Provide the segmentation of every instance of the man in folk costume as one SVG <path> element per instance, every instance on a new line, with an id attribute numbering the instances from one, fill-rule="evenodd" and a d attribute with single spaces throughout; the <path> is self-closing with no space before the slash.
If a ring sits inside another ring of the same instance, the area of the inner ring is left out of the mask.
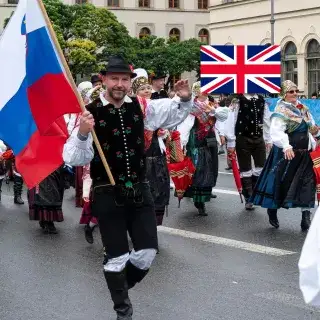
<path id="1" fill-rule="evenodd" d="M 166 159 L 166 147 L 163 140 L 168 134 L 168 130 L 159 129 L 152 132 L 150 132 L 149 141 L 150 139 L 150 145 L 146 151 L 146 173 L 149 183 L 155 206 L 157 225 L 162 225 L 165 209 L 169 205 L 170 193 L 170 179 Z M 148 82 L 148 73 L 143 69 L 137 69 L 133 71 L 138 75 L 133 79 L 132 86 L 133 94 L 135 94 L 138 99 L 142 98 L 147 100 L 150 100 L 152 93 L 152 87 Z M 143 103 L 139 104 L 144 108 L 143 113 L 147 112 Z"/>
<path id="2" fill-rule="evenodd" d="M 316 146 L 315 138 L 319 140 L 320 132 L 308 108 L 298 100 L 298 86 L 289 80 L 285 80 L 282 85 L 282 92 L 271 118 L 270 134 L 273 143 L 273 147 L 263 170 L 255 188 L 252 199 L 253 203 L 268 209 L 269 222 L 274 228 L 279 228 L 279 223 L 277 215 L 277 210 L 282 207 L 287 209 L 292 208 L 301 208 L 302 213 L 301 226 L 302 231 L 307 231 L 311 223 L 311 214 L 310 209 L 314 207 L 315 203 L 316 183 L 310 151 L 315 150 Z"/>
<path id="3" fill-rule="evenodd" d="M 227 139 L 228 152 L 232 153 L 236 151 L 238 160 L 241 177 L 244 198 L 246 202 L 245 205 L 246 210 L 253 210 L 254 206 L 249 200 L 252 195 L 253 189 L 262 170 L 265 164 L 267 151 L 271 148 L 272 142 L 270 136 L 270 119 L 271 113 L 268 106 L 265 102 L 264 98 L 260 95 L 254 94 L 240 94 L 233 100 L 231 105 L 228 119 L 226 124 L 225 131 Z M 254 170 L 252 167 L 252 157 L 254 161 Z"/>
<path id="4" fill-rule="evenodd" d="M 152 87 L 152 92 L 151 99 L 154 100 L 159 99 L 168 98 L 168 95 L 166 91 L 164 90 L 165 82 L 166 75 L 163 74 L 159 72 L 157 73 L 152 73 L 150 76 L 151 83 Z"/>
<path id="5" fill-rule="evenodd" d="M 212 189 L 216 184 L 218 173 L 218 145 L 220 138 L 216 126 L 217 121 L 225 122 L 228 117 L 228 107 L 220 107 L 209 101 L 207 94 L 201 93 L 201 87 L 200 82 L 196 82 L 193 86 L 192 91 L 195 98 L 194 102 L 194 106 L 190 114 L 182 124 L 178 125 L 177 129 L 180 133 L 182 146 L 186 151 L 186 155 L 190 157 L 196 168 L 193 178 L 192 186 L 186 192 L 183 196 L 192 198 L 197 209 L 200 215 L 207 216 L 205 203 L 210 201 L 212 197 Z"/>
<path id="6" fill-rule="evenodd" d="M 131 85 L 131 81 L 136 75 L 121 57 L 110 57 L 103 80 L 107 90 L 86 107 L 88 111 L 81 116 L 79 128 L 73 131 L 64 148 L 63 157 L 66 162 L 75 165 L 85 165 L 90 163 L 90 173 L 92 180 L 92 212 L 98 219 L 101 236 L 105 251 L 104 273 L 111 295 L 118 320 L 127 320 L 132 319 L 132 307 L 127 290 L 132 288 L 145 277 L 155 257 L 158 248 L 156 223 L 153 199 L 146 176 L 145 148 L 144 133 L 145 129 L 152 131 L 162 128 L 170 128 L 175 126 L 187 116 L 192 106 L 192 96 L 188 81 L 179 81 L 176 85 L 177 94 L 180 98 L 176 100 L 164 99 L 148 102 L 144 114 L 137 98 L 128 98 L 127 93 Z M 94 128 L 116 182 L 115 186 L 111 186 L 105 169 L 95 146 L 90 131 Z M 127 231 L 131 237 L 134 249 L 129 253 Z"/>

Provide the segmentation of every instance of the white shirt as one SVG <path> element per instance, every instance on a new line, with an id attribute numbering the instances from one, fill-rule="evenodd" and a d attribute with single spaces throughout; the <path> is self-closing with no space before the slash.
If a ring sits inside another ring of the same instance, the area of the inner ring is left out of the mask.
<path id="1" fill-rule="evenodd" d="M 233 103 L 230 105 L 230 109 L 229 116 L 226 122 L 225 127 L 225 135 L 227 139 L 227 146 L 231 148 L 234 148 L 236 144 L 235 127 L 237 122 L 239 109 L 239 104 L 237 103 Z M 263 136 L 266 143 L 272 143 L 272 140 L 270 134 L 270 118 L 272 114 L 267 104 L 265 103 L 264 115 L 263 120 L 264 124 L 263 125 Z M 254 98 L 258 98 L 258 96 L 256 95 L 243 95 L 249 100 L 254 97 Z"/>

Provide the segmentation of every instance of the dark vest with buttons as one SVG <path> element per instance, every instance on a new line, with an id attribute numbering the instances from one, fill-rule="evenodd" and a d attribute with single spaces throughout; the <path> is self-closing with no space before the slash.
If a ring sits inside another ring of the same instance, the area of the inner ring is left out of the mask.
<path id="1" fill-rule="evenodd" d="M 238 96 L 239 102 L 239 108 L 237 120 L 235 128 L 235 136 L 242 136 L 254 138 L 263 136 L 263 124 L 265 105 L 265 101 L 262 96 L 258 96 L 258 98 L 247 99 L 244 95 Z"/>
<path id="2" fill-rule="evenodd" d="M 160 90 L 160 92 L 153 92 L 151 96 L 151 99 L 154 100 L 159 99 L 168 98 L 168 95 L 166 91 L 164 90 Z"/>
<path id="3" fill-rule="evenodd" d="M 146 171 L 145 166 L 144 141 L 144 125 L 143 116 L 140 105 L 135 98 L 131 98 L 133 102 L 124 102 L 121 108 L 117 109 L 111 104 L 104 106 L 99 98 L 86 106 L 87 110 L 91 112 L 95 120 L 95 131 L 99 140 L 116 183 L 120 185 L 125 185 L 128 181 L 135 183 L 145 180 L 145 175 Z M 93 183 L 98 182 L 109 182 L 107 175 L 97 150 L 94 143 L 94 150 L 95 154 L 90 166 L 90 172 Z"/>

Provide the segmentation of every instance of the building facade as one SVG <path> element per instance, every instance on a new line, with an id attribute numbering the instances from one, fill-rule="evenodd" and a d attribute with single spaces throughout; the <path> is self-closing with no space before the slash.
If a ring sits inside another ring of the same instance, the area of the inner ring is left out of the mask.
<path id="1" fill-rule="evenodd" d="M 300 89 L 305 95 L 310 96 L 315 92 L 320 92 L 320 26 L 319 22 L 320 6 L 320 0 L 306 0 L 302 1 L 298 0 L 274 0 L 275 22 L 275 44 L 280 44 L 282 48 L 282 78 L 291 80 L 297 83 Z M 271 14 L 271 0 L 211 0 L 209 9 L 210 13 L 210 21 L 209 25 L 211 44 L 221 45 L 222 44 L 271 44 L 271 26 L 270 22 Z"/>
<path id="2" fill-rule="evenodd" d="M 208 26 L 209 20 L 209 13 L 208 8 L 209 0 L 90 0 L 90 2 L 98 7 L 106 7 L 116 15 L 119 21 L 125 24 L 131 36 L 140 37 L 147 35 L 153 35 L 166 38 L 173 36 L 180 40 L 184 40 L 192 38 L 197 38 L 203 42 L 210 43 Z M 0 0 L 0 34 L 2 29 L 5 18 L 9 17 L 14 10 L 18 0 Z M 81 4 L 86 2 L 86 0 L 62 0 L 67 4 Z M 187 73 L 182 76 L 187 78 L 191 81 L 195 80 L 193 73 Z"/>

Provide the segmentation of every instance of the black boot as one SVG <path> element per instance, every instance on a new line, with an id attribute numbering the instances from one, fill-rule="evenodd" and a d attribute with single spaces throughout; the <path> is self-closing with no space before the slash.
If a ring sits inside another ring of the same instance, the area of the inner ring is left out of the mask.
<path id="1" fill-rule="evenodd" d="M 22 177 L 15 175 L 14 176 L 14 203 L 16 204 L 23 205 L 24 203 L 24 202 L 21 197 L 22 193 L 23 185 L 23 181 Z"/>
<path id="2" fill-rule="evenodd" d="M 202 216 L 208 216 L 207 211 L 206 213 L 205 203 L 201 202 L 195 202 L 194 204 L 195 206 L 198 210 L 199 215 Z"/>
<path id="3" fill-rule="evenodd" d="M 0 201 L 1 203 L 1 199 L 2 187 L 3 179 L 1 179 L 0 182 Z"/>
<path id="4" fill-rule="evenodd" d="M 250 211 L 255 209 L 253 205 L 250 201 L 253 191 L 253 182 L 252 177 L 243 177 L 242 179 L 241 177 L 242 187 L 242 192 L 245 199 L 245 209 Z"/>
<path id="5" fill-rule="evenodd" d="M 268 209 L 267 211 L 269 218 L 269 222 L 272 226 L 276 228 L 276 229 L 279 228 L 279 223 L 277 215 L 277 209 Z"/>
<path id="6" fill-rule="evenodd" d="M 308 231 L 310 227 L 311 223 L 311 212 L 309 211 L 304 211 L 302 212 L 301 229 L 303 231 Z"/>
<path id="7" fill-rule="evenodd" d="M 94 240 L 93 235 L 93 231 L 94 227 L 91 228 L 89 224 L 87 224 L 84 229 L 85 233 L 85 238 L 88 243 L 93 244 Z"/>
<path id="8" fill-rule="evenodd" d="M 126 273 L 124 269 L 122 272 L 104 272 L 105 278 L 107 282 L 108 288 L 109 288 L 114 305 L 114 309 L 117 314 L 117 320 L 132 320 L 133 309 L 128 294 L 128 285 L 126 277 Z"/>
<path id="9" fill-rule="evenodd" d="M 149 270 L 143 270 L 136 267 L 130 262 L 130 259 L 127 263 L 126 267 L 126 271 L 128 287 L 130 289 L 132 288 L 146 276 Z"/>

